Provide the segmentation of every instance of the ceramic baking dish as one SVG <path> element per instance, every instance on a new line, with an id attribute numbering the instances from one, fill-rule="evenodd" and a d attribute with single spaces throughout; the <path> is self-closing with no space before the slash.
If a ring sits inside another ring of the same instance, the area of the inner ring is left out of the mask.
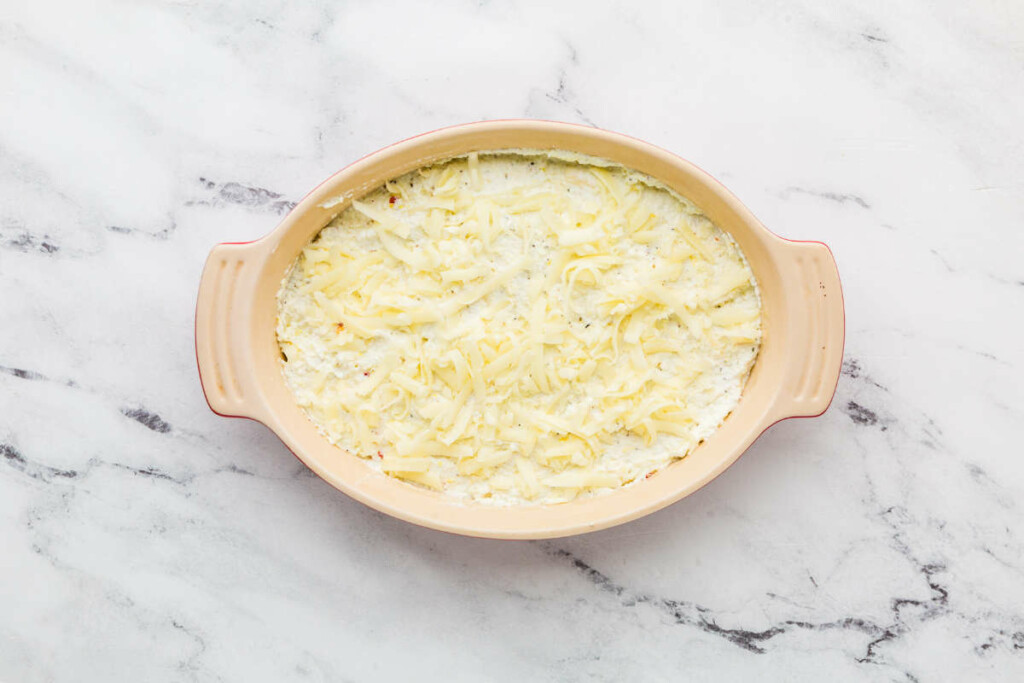
<path id="1" fill-rule="evenodd" d="M 202 385 L 210 408 L 220 415 L 251 418 L 265 424 L 315 473 L 348 495 L 380 511 L 423 526 L 468 535 L 499 538 L 547 538 L 587 532 L 619 524 L 653 512 L 701 488 L 733 463 L 767 427 L 784 418 L 817 416 L 826 410 L 834 393 L 842 361 L 845 323 L 841 286 L 835 261 L 824 243 L 787 241 L 771 233 L 723 186 L 689 162 L 640 140 L 598 129 L 548 121 L 516 120 L 466 124 L 422 135 L 382 149 L 339 171 L 306 196 L 270 234 L 254 242 L 220 244 L 211 251 L 202 274 L 196 310 L 196 351 Z M 697 204 L 719 227 L 733 235 L 749 261 L 761 292 L 763 308 L 763 346 L 738 405 L 717 432 L 690 454 L 643 481 L 602 496 L 545 506 L 497 507 L 458 502 L 375 471 L 361 459 L 328 443 L 295 403 L 283 379 L 275 333 L 276 295 L 285 273 L 302 248 L 354 198 L 406 172 L 443 159 L 475 151 L 525 148 L 566 150 L 608 159 L 656 178 Z"/>

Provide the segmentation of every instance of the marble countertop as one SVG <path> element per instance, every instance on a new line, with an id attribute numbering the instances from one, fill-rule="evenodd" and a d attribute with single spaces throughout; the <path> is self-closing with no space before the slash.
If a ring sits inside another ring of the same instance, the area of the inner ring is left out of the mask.
<path id="1" fill-rule="evenodd" d="M 186 2 L 10 3 L 0 11 L 0 650 L 0 681 L 35 681 L 742 680 L 1024 680 L 1024 376 L 1020 355 L 1024 321 L 1024 46 L 1021 3 L 703 2 L 670 3 L 506 2 L 349 4 L 257 1 L 240 5 Z M 820 419 L 787 421 L 772 428 L 724 475 L 689 498 L 642 520 L 591 535 L 546 542 L 489 542 L 420 529 L 365 508 L 311 475 L 268 430 L 253 421 L 220 419 L 208 410 L 199 387 L 193 348 L 193 305 L 204 257 L 216 242 L 250 240 L 269 232 L 299 197 L 339 167 L 394 140 L 457 122 L 503 117 L 550 117 L 632 134 L 674 151 L 718 176 L 771 228 L 784 236 L 827 241 L 840 264 L 848 313 L 847 358 L 832 408 Z"/>

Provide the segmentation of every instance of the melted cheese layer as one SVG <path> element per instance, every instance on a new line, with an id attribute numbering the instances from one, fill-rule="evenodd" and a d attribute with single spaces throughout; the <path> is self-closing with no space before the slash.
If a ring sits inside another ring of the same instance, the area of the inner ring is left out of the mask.
<path id="1" fill-rule="evenodd" d="M 458 498 L 499 504 L 554 503 L 607 491 L 637 481 L 683 456 L 714 431 L 736 405 L 761 343 L 760 304 L 753 276 L 737 245 L 689 202 L 644 175 L 586 160 L 526 152 L 471 155 L 404 175 L 351 204 L 302 251 L 280 288 L 277 331 L 286 382 L 311 420 L 331 442 L 362 457 L 386 473 Z"/>

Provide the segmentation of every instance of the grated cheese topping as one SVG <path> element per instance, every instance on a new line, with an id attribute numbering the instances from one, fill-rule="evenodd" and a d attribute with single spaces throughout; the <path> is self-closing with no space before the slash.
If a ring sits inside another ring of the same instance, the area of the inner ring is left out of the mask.
<path id="1" fill-rule="evenodd" d="M 555 503 L 609 491 L 640 480 L 686 454 L 717 428 L 736 405 L 761 343 L 760 303 L 752 273 L 737 245 L 691 203 L 648 177 L 598 160 L 525 151 L 473 154 L 411 172 L 351 203 L 300 254 L 279 289 L 277 330 L 285 379 L 300 406 L 326 438 L 390 475 L 461 499 L 498 504 Z"/>

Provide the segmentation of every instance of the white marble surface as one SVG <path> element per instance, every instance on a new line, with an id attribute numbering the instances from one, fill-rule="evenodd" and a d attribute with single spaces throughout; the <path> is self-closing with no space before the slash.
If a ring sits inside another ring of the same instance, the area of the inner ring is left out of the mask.
<path id="1" fill-rule="evenodd" d="M 1024 680 L 1024 375 L 1020 358 L 1024 288 L 1024 10 L 1018 2 L 834 2 L 534 3 L 291 3 L 264 1 L 226 4 L 191 2 L 4 3 L 0 26 L 0 681 L 773 680 Z M 647 139 L 695 161 L 723 180 L 769 227 L 786 236 L 827 241 L 841 264 L 848 314 L 847 364 L 832 408 L 824 417 L 775 425 L 726 474 L 690 498 L 636 523 L 582 537 L 534 544 L 480 541 L 420 529 L 368 510 L 311 476 L 262 425 L 210 414 L 197 381 L 192 336 L 194 298 L 204 256 L 219 241 L 252 239 L 269 231 L 294 200 L 345 163 L 392 141 L 448 124 L 501 116 L 551 118 L 587 123 Z"/>

